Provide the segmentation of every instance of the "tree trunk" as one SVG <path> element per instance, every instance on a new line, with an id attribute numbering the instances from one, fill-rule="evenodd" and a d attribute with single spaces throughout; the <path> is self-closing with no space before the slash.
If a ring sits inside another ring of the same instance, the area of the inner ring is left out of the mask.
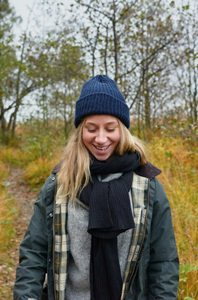
<path id="1" fill-rule="evenodd" d="M 106 27 L 106 32 L 105 45 L 104 60 L 105 74 L 108 76 L 107 60 L 107 56 L 108 46 L 108 27 Z"/>
<path id="2" fill-rule="evenodd" d="M 115 74 L 114 79 L 117 84 L 118 70 L 118 57 L 117 42 L 116 25 L 116 8 L 115 1 L 113 0 L 113 10 L 114 8 L 113 17 L 112 23 L 113 25 L 113 30 L 114 46 L 114 56 L 115 70 Z"/>
<path id="3" fill-rule="evenodd" d="M 193 101 L 193 115 L 194 123 L 197 122 L 197 73 L 195 63 L 195 59 L 193 59 L 194 64 L 193 68 L 194 72 L 194 86 Z"/>
<path id="4" fill-rule="evenodd" d="M 146 81 L 146 87 L 145 92 L 146 90 L 145 97 L 145 121 L 146 129 L 150 129 L 150 105 L 149 92 L 148 79 L 148 75 L 147 75 L 145 79 Z M 147 72 L 148 73 L 148 69 Z"/>

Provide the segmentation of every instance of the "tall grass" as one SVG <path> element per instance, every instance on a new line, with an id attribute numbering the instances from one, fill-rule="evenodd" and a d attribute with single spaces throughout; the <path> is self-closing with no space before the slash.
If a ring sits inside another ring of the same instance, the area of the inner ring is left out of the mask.
<path id="1" fill-rule="evenodd" d="M 21 150 L 22 149 L 17 149 L 14 147 L 1 147 L 0 150 L 0 160 L 10 168 L 11 166 L 18 167 L 23 166 L 21 165 L 25 164 L 26 156 Z"/>
<path id="2" fill-rule="evenodd" d="M 191 299 L 198 299 L 198 216 L 198 165 L 198 147 L 196 143 L 190 140 L 185 140 L 179 137 L 170 138 L 166 137 L 153 137 L 150 141 L 148 145 L 150 153 L 150 161 L 162 170 L 162 174 L 158 178 L 163 184 L 170 202 L 172 212 L 172 216 L 176 239 L 180 261 L 180 281 L 178 295 L 178 300 L 183 299 Z"/>
<path id="3" fill-rule="evenodd" d="M 18 216 L 18 211 L 16 203 L 14 199 L 10 198 L 10 196 L 6 193 L 5 189 L 0 195 L 0 262 L 2 261 L 3 257 L 7 251 L 9 246 L 12 242 L 11 241 L 15 236 L 14 223 L 16 219 Z"/>
<path id="4" fill-rule="evenodd" d="M 32 187 L 37 188 L 41 188 L 47 178 L 51 173 L 51 172 L 56 165 L 60 160 L 61 154 L 60 155 L 61 152 L 57 150 L 54 155 L 53 155 L 49 158 L 44 159 L 40 158 L 39 158 L 36 160 L 28 163 L 26 167 L 23 169 L 25 169 L 24 178 Z"/>
<path id="5" fill-rule="evenodd" d="M 0 267 L 1 265 L 0 274 L 1 280 L 0 287 L 1 285 L 0 292 L 0 299 L 12 299 L 12 290 L 10 281 L 13 282 L 14 278 L 13 274 L 15 261 L 13 256 L 15 255 L 15 248 L 16 242 L 17 232 L 15 228 L 16 224 L 16 220 L 18 219 L 19 215 L 18 207 L 16 201 L 7 193 L 6 189 L 6 185 L 10 184 L 6 181 L 6 177 L 9 175 L 8 168 L 5 164 L 0 161 Z"/>
<path id="6" fill-rule="evenodd" d="M 0 162 L 0 263 L 3 259 L 3 257 L 7 249 L 7 248 L 10 244 L 12 239 L 15 237 L 14 222 L 18 215 L 18 212 L 16 203 L 14 199 L 10 197 L 6 191 L 6 187 L 5 189 L 6 184 L 3 180 L 8 176 L 8 169 L 5 164 L 1 161 Z"/>
<path id="7" fill-rule="evenodd" d="M 0 160 L 0 181 L 8 176 L 9 172 L 8 171 L 8 167 L 6 167 L 4 163 Z"/>

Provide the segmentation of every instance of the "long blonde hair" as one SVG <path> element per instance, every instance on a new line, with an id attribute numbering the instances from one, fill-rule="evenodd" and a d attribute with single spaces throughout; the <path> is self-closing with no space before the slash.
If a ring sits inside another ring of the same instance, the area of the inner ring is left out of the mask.
<path id="1" fill-rule="evenodd" d="M 58 173 L 58 181 L 59 185 L 57 193 L 58 195 L 62 195 L 63 201 L 68 197 L 75 202 L 77 196 L 88 183 L 91 178 L 90 170 L 90 166 L 91 160 L 89 153 L 83 142 L 82 137 L 82 131 L 86 118 L 85 118 L 75 130 L 68 142 L 63 152 L 61 165 L 60 170 Z M 141 157 L 141 166 L 148 162 L 144 146 L 142 142 L 137 138 L 131 135 L 131 133 L 119 119 L 117 119 L 119 124 L 120 132 L 120 141 L 116 149 L 115 154 L 122 155 L 126 152 L 133 152 L 136 150 L 140 153 Z M 84 183 L 82 187 L 82 182 Z"/>

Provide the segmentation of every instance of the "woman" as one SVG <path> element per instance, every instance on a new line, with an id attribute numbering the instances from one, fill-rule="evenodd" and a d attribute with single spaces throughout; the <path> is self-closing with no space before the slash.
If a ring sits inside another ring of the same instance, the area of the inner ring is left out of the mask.
<path id="1" fill-rule="evenodd" d="M 148 162 L 142 145 L 140 141 L 132 137 L 128 129 L 130 124 L 129 111 L 124 98 L 114 81 L 103 75 L 97 75 L 83 86 L 80 97 L 76 104 L 75 121 L 76 129 L 65 149 L 62 161 L 52 172 L 42 189 L 35 204 L 35 211 L 23 241 L 20 246 L 20 263 L 17 269 L 16 282 L 14 288 L 14 300 L 37 300 L 41 299 L 58 300 L 129 300 L 163 299 L 170 300 L 177 299 L 178 273 L 178 258 L 171 218 L 170 206 L 162 185 L 155 177 L 162 172 Z M 47 296 L 43 291 L 43 283 L 47 272 Z"/>

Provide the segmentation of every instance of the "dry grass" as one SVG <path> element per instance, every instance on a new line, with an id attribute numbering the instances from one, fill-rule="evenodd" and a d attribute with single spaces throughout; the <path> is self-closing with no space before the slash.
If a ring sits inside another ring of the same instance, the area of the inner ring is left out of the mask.
<path id="1" fill-rule="evenodd" d="M 25 174 L 24 179 L 33 187 L 42 187 L 42 186 L 47 178 L 51 173 L 51 172 L 58 162 L 60 161 L 61 153 L 60 151 L 56 151 L 56 152 L 51 158 L 47 158 L 43 160 L 42 158 L 38 158 L 38 159 L 34 161 L 29 163 L 25 168 Z"/>
<path id="2" fill-rule="evenodd" d="M 6 164 L 8 167 L 13 166 L 19 166 L 24 162 L 26 157 L 25 153 L 21 151 L 21 150 L 14 147 L 1 147 L 0 152 L 0 161 Z"/>
<path id="3" fill-rule="evenodd" d="M 11 240 L 15 237 L 14 224 L 18 216 L 18 212 L 17 205 L 14 199 L 10 198 L 10 197 L 6 192 L 4 188 L 1 188 L 0 199 L 0 262 L 2 261 L 8 247 L 11 244 Z"/>
<path id="4" fill-rule="evenodd" d="M 4 163 L 0 161 L 0 180 L 1 180 L 7 177 L 8 175 L 8 167 L 6 167 Z"/>
<path id="5" fill-rule="evenodd" d="M 4 183 L 5 178 L 8 176 L 8 168 L 1 160 L 0 163 L 0 262 L 6 249 L 14 235 L 13 224 L 14 220 L 17 215 L 17 213 L 16 204 L 14 200 L 10 198 L 5 189 L 6 184 L 10 184 L 8 183 Z"/>
<path id="6" fill-rule="evenodd" d="M 190 141 L 186 141 L 181 138 L 170 138 L 154 137 L 149 144 L 150 156 L 150 161 L 164 172 L 158 177 L 163 184 L 170 202 L 172 213 L 173 222 L 180 261 L 181 266 L 180 273 L 180 282 L 178 295 L 178 299 L 189 299 L 184 297 L 190 297 L 193 299 L 198 299 L 198 267 L 198 218 L 198 182 L 197 178 L 198 168 L 198 156 L 197 145 Z"/>

